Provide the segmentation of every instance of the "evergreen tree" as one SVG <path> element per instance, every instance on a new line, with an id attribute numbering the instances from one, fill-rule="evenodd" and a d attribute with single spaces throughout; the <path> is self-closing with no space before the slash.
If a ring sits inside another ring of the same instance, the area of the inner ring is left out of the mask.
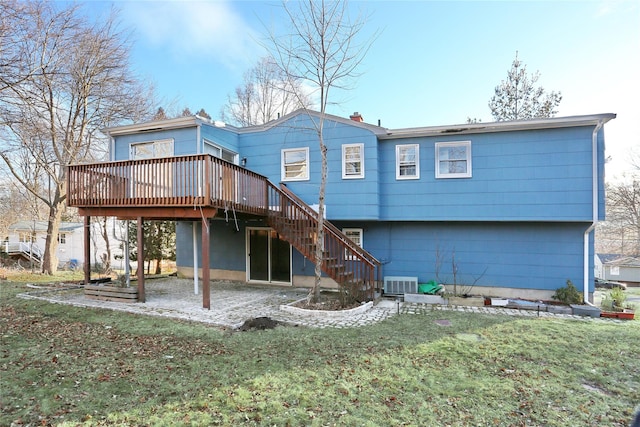
<path id="1" fill-rule="evenodd" d="M 495 95 L 491 98 L 489 105 L 493 118 L 497 121 L 516 120 L 553 117 L 557 113 L 555 109 L 562 100 L 561 92 L 546 92 L 543 87 L 535 85 L 541 74 L 537 71 L 531 75 L 527 74 L 526 66 L 519 59 L 516 51 L 516 56 L 508 73 L 507 79 L 502 81 L 495 89 Z"/>

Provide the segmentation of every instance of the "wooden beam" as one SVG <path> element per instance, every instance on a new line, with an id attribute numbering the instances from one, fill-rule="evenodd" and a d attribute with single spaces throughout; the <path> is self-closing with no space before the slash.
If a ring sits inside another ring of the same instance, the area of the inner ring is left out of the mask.
<path id="1" fill-rule="evenodd" d="M 209 228 L 210 226 L 208 218 L 202 216 L 202 229 L 201 233 L 202 237 L 202 263 L 203 286 L 202 285 L 203 293 L 203 308 L 210 309 L 210 235 Z"/>
<path id="2" fill-rule="evenodd" d="M 91 255 L 90 246 L 91 242 L 90 221 L 90 216 L 84 216 L 84 262 L 83 266 L 84 274 L 84 284 L 89 286 L 90 282 L 90 278 L 91 270 L 90 265 Z"/>
<path id="3" fill-rule="evenodd" d="M 138 268 L 137 272 L 138 302 L 146 303 L 145 295 L 144 272 L 144 244 L 143 221 L 143 217 L 137 217 L 137 245 L 138 249 L 137 258 Z"/>
<path id="4" fill-rule="evenodd" d="M 134 220 L 142 216 L 148 220 L 162 220 L 187 218 L 198 219 L 203 217 L 211 218 L 216 216 L 218 209 L 211 207 L 198 207 L 195 209 L 192 207 L 174 207 L 152 206 L 146 207 L 92 207 L 78 208 L 78 214 L 81 216 L 100 216 L 117 217 L 120 219 L 127 219 Z"/>

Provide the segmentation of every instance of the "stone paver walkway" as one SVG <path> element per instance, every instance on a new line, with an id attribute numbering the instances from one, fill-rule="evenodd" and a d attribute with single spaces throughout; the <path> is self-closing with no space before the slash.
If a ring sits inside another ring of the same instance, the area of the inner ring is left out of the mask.
<path id="1" fill-rule="evenodd" d="M 624 322 L 616 319 L 603 319 L 570 315 L 495 307 L 446 306 L 414 303 L 405 303 L 383 298 L 365 312 L 337 314 L 332 311 L 330 316 L 323 316 L 321 312 L 314 315 L 291 313 L 280 309 L 281 305 L 287 304 L 304 298 L 308 291 L 304 289 L 283 287 L 257 286 L 227 282 L 211 282 L 211 309 L 202 309 L 202 295 L 194 293 L 193 280 L 169 278 L 146 281 L 145 289 L 147 302 L 143 303 L 125 303 L 93 300 L 85 297 L 82 288 L 59 290 L 36 289 L 21 295 L 21 297 L 45 300 L 54 303 L 67 304 L 80 307 L 90 307 L 199 322 L 227 328 L 236 329 L 248 319 L 260 317 L 267 317 L 287 324 L 322 328 L 329 327 L 338 328 L 357 327 L 372 324 L 398 314 L 418 314 L 435 311 L 445 311 L 452 310 L 465 312 L 532 317 L 548 317 L 569 318 L 586 321 Z"/>

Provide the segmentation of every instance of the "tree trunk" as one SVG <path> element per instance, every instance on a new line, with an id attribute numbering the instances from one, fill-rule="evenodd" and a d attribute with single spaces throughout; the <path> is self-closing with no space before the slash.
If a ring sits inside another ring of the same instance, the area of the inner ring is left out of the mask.
<path id="1" fill-rule="evenodd" d="M 42 273 L 52 275 L 57 272 L 58 264 L 57 254 L 59 231 L 63 206 L 63 202 L 52 203 L 50 209 L 45 244 L 44 255 L 42 261 Z"/>
<path id="2" fill-rule="evenodd" d="M 102 222 L 101 233 L 105 243 L 105 250 L 106 248 L 105 258 L 103 261 L 103 268 L 105 272 L 110 270 L 111 266 L 111 255 L 110 242 L 108 230 L 108 217 L 104 217 L 100 219 Z"/>
<path id="3" fill-rule="evenodd" d="M 314 285 L 308 298 L 311 303 L 317 303 L 320 297 L 320 285 L 322 270 L 322 266 L 324 255 L 324 221 L 325 199 L 327 172 L 327 148 L 323 140 L 322 129 L 319 133 L 319 139 L 321 155 L 321 177 L 319 193 L 318 220 L 318 224 L 316 236 L 315 261 L 315 276 Z"/>

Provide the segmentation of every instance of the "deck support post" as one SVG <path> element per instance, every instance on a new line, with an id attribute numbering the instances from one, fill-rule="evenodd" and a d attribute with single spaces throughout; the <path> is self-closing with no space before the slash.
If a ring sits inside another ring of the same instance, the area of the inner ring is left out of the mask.
<path id="1" fill-rule="evenodd" d="M 83 266 L 84 276 L 84 284 L 89 286 L 90 282 L 90 276 L 91 272 L 90 265 L 91 256 L 90 247 L 91 240 L 90 233 L 91 235 L 90 226 L 90 217 L 85 215 L 84 220 L 84 262 Z"/>
<path id="2" fill-rule="evenodd" d="M 143 221 L 143 217 L 137 217 L 137 245 L 138 249 L 137 258 L 137 274 L 138 302 L 145 303 L 145 295 L 144 272 L 144 244 Z"/>
<path id="3" fill-rule="evenodd" d="M 202 276 L 203 285 L 202 283 L 203 295 L 203 308 L 210 309 L 210 243 L 209 220 L 203 216 L 202 219 L 202 228 L 201 232 L 202 238 Z"/>
<path id="4" fill-rule="evenodd" d="M 194 294 L 197 295 L 198 293 L 198 259 L 197 236 L 197 222 L 193 221 L 192 223 L 192 238 L 193 242 L 192 246 L 193 254 L 193 261 L 194 289 Z"/>

